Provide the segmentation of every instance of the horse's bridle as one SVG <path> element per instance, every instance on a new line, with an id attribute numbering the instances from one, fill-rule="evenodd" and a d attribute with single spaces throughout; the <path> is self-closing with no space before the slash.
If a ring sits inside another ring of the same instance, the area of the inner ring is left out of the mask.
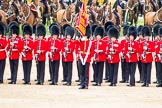
<path id="1" fill-rule="evenodd" d="M 29 5 L 28 7 L 25 3 L 25 5 L 28 9 L 27 8 L 28 12 L 27 16 L 24 16 L 24 13 L 22 17 L 19 16 L 17 17 L 20 22 L 21 19 L 24 23 L 27 22 L 28 19 L 31 13 L 31 11 L 29 7 Z M 21 6 L 21 10 L 22 12 L 22 8 Z"/>

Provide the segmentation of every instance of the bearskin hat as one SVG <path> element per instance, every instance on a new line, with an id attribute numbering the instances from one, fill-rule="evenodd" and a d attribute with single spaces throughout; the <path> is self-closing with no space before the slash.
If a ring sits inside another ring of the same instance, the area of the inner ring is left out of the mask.
<path id="1" fill-rule="evenodd" d="M 19 35 L 19 25 L 18 25 L 15 23 L 14 23 L 9 26 L 9 30 L 10 34 L 14 34 Z"/>
<path id="2" fill-rule="evenodd" d="M 91 32 L 92 30 L 92 35 L 94 35 L 95 29 L 97 27 L 96 23 L 95 25 L 92 25 L 91 30 L 92 28 Z"/>
<path id="3" fill-rule="evenodd" d="M 142 33 L 144 37 L 147 36 L 151 36 L 151 31 L 149 27 L 148 26 L 144 26 L 142 29 Z"/>
<path id="4" fill-rule="evenodd" d="M 158 30 L 161 26 L 158 24 L 154 26 L 153 29 L 154 36 L 157 36 L 158 34 Z"/>
<path id="5" fill-rule="evenodd" d="M 74 35 L 74 28 L 70 26 L 68 26 L 67 28 L 66 26 L 65 33 L 66 37 L 68 35 L 70 35 L 72 39 Z"/>
<path id="6" fill-rule="evenodd" d="M 162 36 L 162 28 L 161 26 L 158 30 L 158 34 L 161 38 Z"/>
<path id="7" fill-rule="evenodd" d="M 6 35 L 6 29 L 7 29 L 6 25 L 2 22 L 0 22 L 0 34 L 5 35 Z"/>
<path id="8" fill-rule="evenodd" d="M 109 25 L 113 25 L 115 24 L 111 21 L 107 21 L 104 26 L 105 33 L 106 32 L 109 32 L 107 31 L 106 30 L 106 29 Z"/>
<path id="9" fill-rule="evenodd" d="M 59 27 L 57 23 L 52 23 L 49 27 L 49 32 L 52 33 L 51 29 L 53 25 L 58 26 L 59 29 Z"/>
<path id="10" fill-rule="evenodd" d="M 137 29 L 138 35 L 142 35 L 142 30 L 144 26 L 142 25 L 140 25 L 140 27 L 139 25 Z"/>
<path id="11" fill-rule="evenodd" d="M 51 36 L 54 35 L 59 35 L 59 27 L 56 25 L 52 25 L 50 29 L 51 31 Z"/>
<path id="12" fill-rule="evenodd" d="M 128 36 L 133 35 L 134 37 L 135 40 L 137 36 L 137 31 L 136 27 L 132 26 L 131 25 L 128 29 Z"/>
<path id="13" fill-rule="evenodd" d="M 11 32 L 11 28 L 13 24 L 14 25 L 19 26 L 19 24 L 15 21 L 13 21 L 9 23 L 8 26 L 8 31 Z M 11 33 L 10 32 L 10 34 L 11 34 Z"/>
<path id="14" fill-rule="evenodd" d="M 71 26 L 68 24 L 64 24 L 62 27 L 63 35 L 65 35 L 65 31 L 66 27 Z"/>
<path id="15" fill-rule="evenodd" d="M 119 36 L 119 31 L 114 27 L 113 27 L 109 29 L 108 34 L 110 38 L 113 37 L 115 37 L 117 40 Z"/>
<path id="16" fill-rule="evenodd" d="M 86 38 L 90 38 L 92 34 L 90 25 L 88 24 L 86 27 L 86 34 L 84 34 L 88 37 Z"/>
<path id="17" fill-rule="evenodd" d="M 36 26 L 36 35 L 39 36 L 44 36 L 45 38 L 46 33 L 46 29 L 44 25 L 42 24 L 40 24 Z"/>
<path id="18" fill-rule="evenodd" d="M 23 28 L 23 34 L 25 35 L 26 34 L 30 34 L 28 35 L 32 36 L 32 31 L 33 33 L 32 27 L 29 25 L 25 25 Z"/>
<path id="19" fill-rule="evenodd" d="M 103 27 L 96 27 L 95 30 L 95 36 L 100 35 L 101 37 L 102 39 L 104 35 L 104 31 Z"/>
<path id="20" fill-rule="evenodd" d="M 108 35 L 108 32 L 110 28 L 114 27 L 114 25 L 110 25 L 106 28 L 107 34 L 105 35 Z"/>
<path id="21" fill-rule="evenodd" d="M 124 36 L 128 34 L 128 28 L 131 26 L 127 25 L 123 27 L 123 34 Z"/>

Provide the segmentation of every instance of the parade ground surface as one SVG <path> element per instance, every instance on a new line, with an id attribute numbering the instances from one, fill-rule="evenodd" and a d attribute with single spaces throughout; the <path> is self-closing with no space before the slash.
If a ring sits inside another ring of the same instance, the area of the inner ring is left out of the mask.
<path id="1" fill-rule="evenodd" d="M 150 87 L 146 88 L 147 87 L 142 88 L 140 83 L 135 85 L 137 86 L 133 87 L 128 87 L 124 84 L 118 83 L 116 87 L 112 87 L 108 86 L 108 83 L 103 83 L 101 87 L 96 87 L 92 86 L 91 87 L 92 83 L 88 84 L 90 85 L 88 90 L 79 90 L 76 82 L 75 81 L 77 78 L 77 73 L 76 64 L 74 61 L 73 68 L 73 81 L 72 86 L 63 86 L 63 83 L 61 82 L 62 78 L 62 64 L 60 64 L 59 79 L 59 81 L 58 86 L 49 85 L 48 81 L 49 77 L 48 66 L 48 61 L 46 61 L 46 70 L 45 81 L 46 79 L 45 85 L 35 85 L 36 72 L 36 68 L 34 60 L 32 69 L 31 80 L 32 85 L 22 85 L 23 81 L 22 80 L 23 76 L 22 65 L 21 61 L 19 62 L 18 79 L 17 83 L 16 85 L 12 85 L 6 84 L 9 82 L 5 79 L 9 78 L 10 74 L 8 58 L 7 61 L 7 66 L 5 71 L 4 80 L 5 78 L 4 82 L 5 83 L 0 85 L 0 108 L 38 108 L 36 107 L 43 108 L 53 108 L 51 107 L 60 108 L 66 107 L 71 108 L 82 108 L 84 107 L 89 108 L 93 107 L 94 108 L 109 108 L 114 107 L 119 108 L 128 108 L 126 107 L 133 108 L 162 108 L 162 88 L 157 88 L 156 89 L 155 84 L 151 84 Z M 155 67 L 153 63 L 152 74 L 152 81 L 155 81 Z M 122 80 L 121 79 L 121 70 L 119 67 L 119 74 L 118 81 Z M 136 71 L 136 80 L 139 80 L 138 68 Z M 90 76 L 90 80 L 92 80 L 92 76 L 93 72 L 91 66 Z"/>

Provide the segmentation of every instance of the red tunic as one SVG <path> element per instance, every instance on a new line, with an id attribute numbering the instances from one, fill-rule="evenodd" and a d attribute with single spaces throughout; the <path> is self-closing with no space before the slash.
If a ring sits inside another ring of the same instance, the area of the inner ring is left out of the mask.
<path id="1" fill-rule="evenodd" d="M 29 61 L 29 60 L 33 60 L 33 52 L 32 51 L 33 51 L 34 43 L 33 43 L 33 40 L 30 38 L 26 40 L 24 38 L 22 39 L 22 50 L 21 50 L 21 53 L 22 53 L 22 59 L 23 61 Z M 26 44 L 28 48 L 25 52 L 24 45 L 26 41 Z M 24 57 L 24 53 L 26 55 L 26 57 Z M 26 54 L 25 53 L 26 53 Z"/>
<path id="2" fill-rule="evenodd" d="M 111 42 L 108 44 L 108 48 L 107 53 L 109 55 L 108 60 L 109 63 L 119 63 L 120 62 L 119 53 L 120 53 L 122 49 L 121 44 L 117 41 L 113 42 Z M 111 54 L 110 49 L 110 44 L 112 44 L 112 48 L 113 48 L 115 52 Z M 113 57 L 110 57 L 111 56 Z M 111 60 L 111 58 L 112 58 L 112 59 Z"/>
<path id="3" fill-rule="evenodd" d="M 0 60 L 5 59 L 6 59 L 7 55 L 6 54 L 7 40 L 5 36 L 3 36 L 0 40 Z"/>
<path id="4" fill-rule="evenodd" d="M 52 60 L 60 60 L 60 53 L 62 46 L 61 40 L 59 39 L 53 40 L 50 36 L 48 39 L 48 52 L 50 52 L 48 55 L 49 59 Z M 52 49 L 53 46 L 54 49 Z"/>
<path id="5" fill-rule="evenodd" d="M 40 55 L 39 53 L 39 56 L 38 61 L 45 61 L 46 59 L 46 53 L 48 49 L 48 44 L 45 38 L 41 40 L 35 40 L 34 45 L 34 54 L 37 54 L 37 50 L 40 45 L 40 50 L 42 51 Z"/>

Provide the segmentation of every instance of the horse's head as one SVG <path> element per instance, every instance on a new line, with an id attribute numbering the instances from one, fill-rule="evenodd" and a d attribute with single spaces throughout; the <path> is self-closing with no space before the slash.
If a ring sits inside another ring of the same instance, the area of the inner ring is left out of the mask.
<path id="1" fill-rule="evenodd" d="M 67 10 L 68 10 L 73 14 L 75 14 L 75 10 L 76 2 L 75 2 L 73 3 L 72 3 L 69 5 Z"/>
<path id="2" fill-rule="evenodd" d="M 107 15 L 109 16 L 111 13 L 111 1 L 107 6 Z"/>
<path id="3" fill-rule="evenodd" d="M 145 0 L 145 10 L 149 10 L 149 8 L 150 0 Z"/>
<path id="4" fill-rule="evenodd" d="M 22 4 L 24 5 L 20 5 L 18 8 L 19 10 L 19 14 L 18 19 L 22 21 L 22 20 L 27 21 L 25 20 L 29 17 L 30 13 L 30 9 L 28 5 L 26 4 Z"/>

